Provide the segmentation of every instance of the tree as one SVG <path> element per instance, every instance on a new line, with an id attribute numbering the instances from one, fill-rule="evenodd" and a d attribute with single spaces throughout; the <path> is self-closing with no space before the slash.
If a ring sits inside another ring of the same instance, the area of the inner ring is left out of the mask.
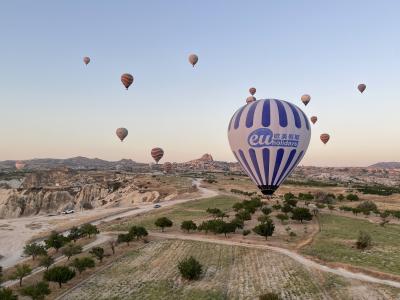
<path id="1" fill-rule="evenodd" d="M 288 215 L 280 213 L 281 214 L 277 214 L 276 217 L 276 218 L 280 220 L 281 222 L 282 223 L 287 220 L 289 219 Z"/>
<path id="2" fill-rule="evenodd" d="M 234 211 L 238 212 L 239 211 L 242 209 L 243 209 L 243 203 L 239 202 L 236 202 L 232 207 Z"/>
<path id="3" fill-rule="evenodd" d="M 227 234 L 230 233 L 234 233 L 236 230 L 236 224 L 230 222 L 228 223 L 223 221 L 217 226 L 216 231 L 216 232 L 220 234 L 224 234 L 225 237 L 227 237 Z"/>
<path id="4" fill-rule="evenodd" d="M 264 206 L 261 210 L 264 215 L 268 215 L 272 213 L 272 209 L 269 207 L 268 206 Z"/>
<path id="5" fill-rule="evenodd" d="M 344 194 L 339 194 L 337 198 L 337 200 L 342 201 L 346 198 L 342 195 Z"/>
<path id="6" fill-rule="evenodd" d="M 395 218 L 400 219 L 400 212 L 398 209 L 397 211 L 393 211 L 392 214 Z"/>
<path id="7" fill-rule="evenodd" d="M 46 248 L 53 248 L 58 252 L 60 248 L 64 246 L 67 241 L 67 239 L 62 235 L 54 231 L 52 231 L 52 232 L 48 238 L 44 241 L 46 246 Z"/>
<path id="8" fill-rule="evenodd" d="M 195 280 L 199 278 L 202 272 L 202 266 L 194 257 L 190 256 L 189 258 L 179 262 L 178 264 L 178 268 L 183 278 L 190 280 Z"/>
<path id="9" fill-rule="evenodd" d="M 155 224 L 156 226 L 161 228 L 162 230 L 162 232 L 164 232 L 164 228 L 167 227 L 172 227 L 173 223 L 171 220 L 166 217 L 160 217 L 162 218 L 158 218 L 155 222 Z"/>
<path id="10" fill-rule="evenodd" d="M 129 234 L 118 234 L 117 243 L 121 243 L 125 242 L 129 247 L 129 243 L 134 239 L 133 235 L 132 235 L 128 233 Z"/>
<path id="11" fill-rule="evenodd" d="M 95 235 L 99 233 L 99 231 L 95 225 L 88 223 L 83 225 L 82 225 L 80 229 L 81 234 L 84 236 L 88 235 L 89 239 L 91 236 L 91 235 Z"/>
<path id="12" fill-rule="evenodd" d="M 357 248 L 363 250 L 371 246 L 372 242 L 372 238 L 371 237 L 367 232 L 361 231 L 360 230 L 359 235 L 356 244 Z"/>
<path id="13" fill-rule="evenodd" d="M 266 221 L 268 222 L 262 223 L 253 228 L 253 231 L 257 234 L 265 237 L 267 241 L 268 236 L 272 236 L 273 232 L 274 232 L 275 226 L 272 220 L 270 219 Z"/>
<path id="14" fill-rule="evenodd" d="M 55 266 L 45 271 L 43 276 L 44 280 L 58 283 L 60 288 L 62 287 L 62 283 L 65 283 L 75 277 L 75 271 L 66 266 Z"/>
<path id="15" fill-rule="evenodd" d="M 129 231 L 129 234 L 136 238 L 136 239 L 140 239 L 148 235 L 148 233 L 146 229 L 142 226 L 132 226 Z"/>
<path id="16" fill-rule="evenodd" d="M 259 296 L 259 300 L 281 300 L 281 298 L 278 294 L 270 292 L 271 293 L 267 293 Z"/>
<path id="17" fill-rule="evenodd" d="M 94 247 L 88 252 L 97 258 L 101 263 L 102 261 L 105 256 L 104 249 L 101 247 Z"/>
<path id="18" fill-rule="evenodd" d="M 346 197 L 347 200 L 352 201 L 358 201 L 359 199 L 358 195 L 354 194 L 348 194 Z"/>
<path id="19" fill-rule="evenodd" d="M 30 244 L 25 245 L 24 250 L 24 254 L 30 256 L 32 256 L 32 260 L 35 260 L 36 257 L 40 255 L 46 255 L 47 253 L 47 252 L 44 246 L 36 243 L 35 242 Z"/>
<path id="20" fill-rule="evenodd" d="M 40 258 L 40 262 L 39 265 L 46 268 L 46 270 L 48 270 L 50 266 L 54 263 L 54 259 L 53 257 L 48 255 L 45 255 Z"/>
<path id="21" fill-rule="evenodd" d="M 115 248 L 117 241 L 114 239 L 110 240 L 108 241 L 110 242 L 108 242 L 114 256 L 115 254 Z"/>
<path id="22" fill-rule="evenodd" d="M 82 252 L 82 246 L 71 243 L 69 243 L 61 249 L 62 254 L 66 256 L 68 261 L 73 255 L 74 255 L 78 254 Z"/>
<path id="23" fill-rule="evenodd" d="M 290 212 L 292 212 L 293 208 L 292 206 L 288 204 L 284 204 L 284 205 L 281 209 L 282 212 L 286 214 Z"/>
<path id="24" fill-rule="evenodd" d="M 181 224 L 181 228 L 182 230 L 186 230 L 189 234 L 190 230 L 196 230 L 197 228 L 196 222 L 195 224 L 192 220 L 186 220 L 188 221 L 183 221 Z"/>
<path id="25" fill-rule="evenodd" d="M 0 286 L 0 299 L 3 300 L 17 300 L 18 298 L 18 296 L 14 294 L 13 295 L 13 290 L 9 288 L 1 288 Z"/>
<path id="26" fill-rule="evenodd" d="M 354 215 L 358 215 L 358 213 L 361 213 L 361 209 L 360 209 L 356 207 L 357 208 L 352 208 L 352 212 Z"/>
<path id="27" fill-rule="evenodd" d="M 69 234 L 68 233 L 68 238 L 69 240 L 73 240 L 75 242 L 80 238 L 82 237 L 82 233 L 80 229 L 77 227 L 75 226 L 71 228 Z"/>
<path id="28" fill-rule="evenodd" d="M 358 204 L 357 208 L 361 210 L 361 212 L 365 212 L 367 211 L 371 212 L 372 211 L 376 211 L 378 209 L 376 204 L 372 201 L 370 200 L 366 200 L 368 201 L 364 201 L 359 204 Z"/>
<path id="29" fill-rule="evenodd" d="M 215 218 L 216 218 L 223 212 L 220 209 L 216 208 L 207 208 L 206 212 L 210 214 Z"/>
<path id="30" fill-rule="evenodd" d="M 313 217 L 308 208 L 298 207 L 297 207 L 293 209 L 291 218 L 294 220 L 297 220 L 303 223 L 303 220 L 309 221 L 312 220 Z"/>
<path id="31" fill-rule="evenodd" d="M 267 220 L 271 219 L 270 218 L 268 215 L 262 215 L 257 218 L 257 219 L 260 223 L 264 223 L 268 221 Z"/>
<path id="32" fill-rule="evenodd" d="M 41 300 L 45 299 L 45 296 L 50 294 L 51 292 L 50 288 L 48 283 L 44 281 L 40 281 L 40 282 L 34 284 L 26 287 L 21 290 L 22 295 L 31 297 L 32 300 Z"/>
<path id="33" fill-rule="evenodd" d="M 10 277 L 13 279 L 19 279 L 19 285 L 22 286 L 22 282 L 23 278 L 30 274 L 31 274 L 32 270 L 30 266 L 26 264 L 21 264 L 23 265 L 16 265 L 15 270 L 12 276 Z"/>
<path id="34" fill-rule="evenodd" d="M 81 258 L 76 258 L 71 262 L 70 266 L 71 266 L 77 270 L 80 274 L 88 268 L 94 268 L 95 266 L 95 261 L 90 257 L 85 257 Z"/>
<path id="35" fill-rule="evenodd" d="M 245 221 L 247 220 L 251 220 L 251 215 L 249 211 L 247 210 L 243 210 L 239 211 L 239 212 L 235 214 L 235 217 L 241 220 Z"/>
<path id="36" fill-rule="evenodd" d="M 284 196 L 284 201 L 287 202 L 289 200 L 295 199 L 295 195 L 293 193 L 289 192 L 290 193 L 285 193 Z"/>
<path id="37" fill-rule="evenodd" d="M 237 230 L 238 229 L 243 229 L 244 227 L 244 221 L 241 219 L 235 217 L 230 223 L 234 224 Z"/>

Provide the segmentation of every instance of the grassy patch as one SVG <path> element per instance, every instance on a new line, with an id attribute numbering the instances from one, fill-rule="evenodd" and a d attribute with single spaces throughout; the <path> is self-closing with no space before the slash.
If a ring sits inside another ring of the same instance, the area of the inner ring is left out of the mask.
<path id="1" fill-rule="evenodd" d="M 389 224 L 384 227 L 367 221 L 353 218 L 330 215 L 320 215 L 322 230 L 317 236 L 312 245 L 309 246 L 302 251 L 306 254 L 318 257 L 320 259 L 331 262 L 340 262 L 400 275 L 400 226 Z M 365 251 L 358 250 L 355 246 L 355 242 L 361 229 L 367 232 L 372 236 L 372 248 Z"/>
<path id="2" fill-rule="evenodd" d="M 175 228 L 179 228 L 182 221 L 187 220 L 198 220 L 203 219 L 208 216 L 206 209 L 210 207 L 214 208 L 215 207 L 224 210 L 230 210 L 233 204 L 239 200 L 238 198 L 231 196 L 218 196 L 210 198 L 196 200 L 176 205 L 172 207 L 158 209 L 143 215 L 136 216 L 115 224 L 109 226 L 104 230 L 118 231 L 128 230 L 133 225 L 140 225 L 145 227 L 150 230 L 153 230 L 157 228 L 154 223 L 157 218 L 163 217 L 167 217 L 173 221 Z"/>

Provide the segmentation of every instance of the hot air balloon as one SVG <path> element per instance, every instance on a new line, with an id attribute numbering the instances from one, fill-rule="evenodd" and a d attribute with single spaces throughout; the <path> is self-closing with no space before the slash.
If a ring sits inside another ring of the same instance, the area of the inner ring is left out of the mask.
<path id="1" fill-rule="evenodd" d="M 163 157 L 164 153 L 163 149 L 162 149 L 158 147 L 151 149 L 151 155 L 156 162 L 157 164 L 161 159 Z"/>
<path id="2" fill-rule="evenodd" d="M 311 96 L 307 94 L 304 94 L 301 98 L 301 100 L 304 104 L 306 107 L 307 105 L 310 101 L 311 100 Z"/>
<path id="3" fill-rule="evenodd" d="M 246 103 L 248 104 L 253 102 L 257 100 L 256 99 L 254 96 L 250 96 L 246 98 Z"/>
<path id="4" fill-rule="evenodd" d="M 327 144 L 328 140 L 329 142 L 330 136 L 330 135 L 326 133 L 322 134 L 320 136 L 321 141 L 325 144 Z"/>
<path id="5" fill-rule="evenodd" d="M 358 86 L 358 90 L 362 93 L 365 91 L 366 87 L 366 85 L 364 84 L 359 84 Z"/>
<path id="6" fill-rule="evenodd" d="M 255 87 L 251 87 L 249 90 L 250 93 L 253 97 L 256 92 L 256 88 Z"/>
<path id="7" fill-rule="evenodd" d="M 128 134 L 128 130 L 125 128 L 119 128 L 116 130 L 116 134 L 121 141 L 121 142 L 126 138 Z"/>
<path id="8" fill-rule="evenodd" d="M 231 119 L 228 129 L 228 137 L 231 150 L 243 169 L 258 187 L 264 195 L 272 195 L 275 191 L 290 174 L 299 163 L 307 150 L 309 144 L 311 133 L 311 127 L 307 117 L 300 108 L 291 103 L 285 101 L 274 99 L 262 99 L 247 105 L 243 106 L 237 110 Z"/>
<path id="9" fill-rule="evenodd" d="M 15 166 L 17 170 L 20 170 L 24 168 L 26 164 L 22 161 L 16 161 Z"/>
<path id="10" fill-rule="evenodd" d="M 317 122 L 318 118 L 316 116 L 312 116 L 310 119 L 313 124 L 315 124 Z"/>
<path id="11" fill-rule="evenodd" d="M 166 173 L 170 173 L 172 170 L 172 164 L 170 162 L 166 162 L 163 164 L 163 168 Z"/>
<path id="12" fill-rule="evenodd" d="M 190 63 L 194 67 L 198 61 L 198 56 L 195 54 L 191 54 L 188 59 Z"/>
<path id="13" fill-rule="evenodd" d="M 83 63 L 84 61 L 85 65 L 88 65 L 90 62 L 90 57 L 87 57 L 87 56 L 83 58 Z"/>
<path id="14" fill-rule="evenodd" d="M 129 73 L 125 73 L 121 75 L 121 81 L 127 90 L 128 90 L 128 89 L 133 82 L 134 81 L 134 77 L 130 74 Z"/>

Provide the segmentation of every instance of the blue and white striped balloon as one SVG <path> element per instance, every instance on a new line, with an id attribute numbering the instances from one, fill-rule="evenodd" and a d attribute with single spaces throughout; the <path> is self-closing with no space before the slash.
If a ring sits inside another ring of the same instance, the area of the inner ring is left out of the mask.
<path id="1" fill-rule="evenodd" d="M 265 195 L 272 195 L 281 184 L 291 173 L 299 163 L 303 157 L 309 145 L 311 134 L 311 128 L 308 119 L 302 110 L 293 104 L 285 101 L 274 99 L 264 99 L 247 104 L 237 110 L 229 123 L 228 134 L 229 143 L 234 155 L 244 170 Z"/>

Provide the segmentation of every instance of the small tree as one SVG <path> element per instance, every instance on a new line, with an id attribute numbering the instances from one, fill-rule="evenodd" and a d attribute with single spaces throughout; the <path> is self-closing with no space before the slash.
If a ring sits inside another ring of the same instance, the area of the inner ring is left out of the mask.
<path id="1" fill-rule="evenodd" d="M 269 207 L 268 206 L 264 206 L 261 210 L 264 215 L 268 215 L 272 213 L 272 209 Z"/>
<path id="2" fill-rule="evenodd" d="M 71 228 L 69 233 L 68 238 L 69 240 L 73 240 L 75 242 L 80 238 L 82 237 L 82 233 L 80 229 L 77 227 L 75 226 Z"/>
<path id="3" fill-rule="evenodd" d="M 101 263 L 104 257 L 105 257 L 105 253 L 103 248 L 101 247 L 94 247 L 88 252 L 97 258 Z"/>
<path id="4" fill-rule="evenodd" d="M 281 298 L 278 294 L 270 292 L 271 293 L 267 293 L 259 296 L 259 300 L 281 300 Z"/>
<path id="5" fill-rule="evenodd" d="M 48 253 L 47 252 L 44 246 L 36 243 L 33 243 L 25 245 L 24 250 L 24 254 L 30 256 L 32 256 L 32 260 L 35 260 L 36 257 L 40 255 L 44 255 Z"/>
<path id="6" fill-rule="evenodd" d="M 40 262 L 39 265 L 46 268 L 46 270 L 48 270 L 50 266 L 54 263 L 54 259 L 53 257 L 48 255 L 45 255 L 40 258 Z"/>
<path id="7" fill-rule="evenodd" d="M 356 207 L 357 208 L 352 208 L 352 212 L 354 215 L 358 215 L 358 213 L 361 213 L 361 209 L 360 209 Z"/>
<path id="8" fill-rule="evenodd" d="M 44 272 L 43 279 L 47 281 L 56 282 L 58 283 L 60 288 L 62 287 L 62 283 L 65 283 L 72 279 L 75 275 L 75 271 L 66 266 L 55 266 L 51 268 Z"/>
<path id="9" fill-rule="evenodd" d="M 247 210 L 243 210 L 239 211 L 239 212 L 235 214 L 235 217 L 244 221 L 251 220 L 251 213 Z"/>
<path id="10" fill-rule="evenodd" d="M 285 221 L 289 219 L 288 215 L 281 213 L 280 213 L 276 215 L 276 218 L 281 221 L 282 225 L 284 222 Z"/>
<path id="11" fill-rule="evenodd" d="M 217 233 L 224 234 L 225 237 L 227 237 L 227 234 L 230 233 L 234 233 L 236 230 L 236 224 L 230 223 L 230 222 L 228 223 L 223 221 L 217 226 L 216 231 Z"/>
<path id="12" fill-rule="evenodd" d="M 18 296 L 14 294 L 12 289 L 8 288 L 1 288 L 0 286 L 0 299 L 5 300 L 17 300 L 18 298 Z"/>
<path id="13" fill-rule="evenodd" d="M 121 243 L 125 242 L 129 247 L 129 243 L 134 239 L 133 235 L 132 235 L 128 233 L 129 234 L 118 234 L 117 243 Z"/>
<path id="14" fill-rule="evenodd" d="M 195 224 L 192 220 L 186 220 L 188 221 L 183 221 L 181 224 L 181 229 L 187 231 L 189 234 L 190 230 L 196 230 L 197 228 L 196 222 Z"/>
<path id="15" fill-rule="evenodd" d="M 313 217 L 308 208 L 298 207 L 296 208 L 294 208 L 292 212 L 292 217 L 290 217 L 294 220 L 297 220 L 303 223 L 303 220 L 309 221 L 312 220 L 312 216 Z"/>
<path id="16" fill-rule="evenodd" d="M 268 222 L 262 223 L 253 228 L 253 231 L 257 234 L 265 237 L 266 241 L 268 237 L 268 236 L 272 236 L 273 233 L 275 228 L 275 225 L 274 225 L 272 220 L 270 219 L 266 221 Z"/>
<path id="17" fill-rule="evenodd" d="M 19 285 L 22 286 L 22 282 L 23 278 L 30 274 L 31 274 L 32 270 L 30 266 L 26 264 L 21 264 L 23 265 L 17 265 L 15 270 L 12 276 L 10 277 L 13 279 L 19 279 Z"/>
<path id="18" fill-rule="evenodd" d="M 81 226 L 80 230 L 83 236 L 89 235 L 88 236 L 90 239 L 91 235 L 95 235 L 99 233 L 99 231 L 95 225 L 88 223 Z"/>
<path id="19" fill-rule="evenodd" d="M 363 250 L 371 246 L 372 241 L 371 237 L 367 232 L 361 231 L 360 230 L 359 235 L 356 244 L 357 248 Z"/>
<path id="20" fill-rule="evenodd" d="M 232 207 L 234 211 L 238 212 L 239 211 L 242 209 L 243 209 L 243 203 L 239 202 L 236 202 Z"/>
<path id="21" fill-rule="evenodd" d="M 290 212 L 292 212 L 293 208 L 292 206 L 288 204 L 284 204 L 284 205 L 285 206 L 281 207 L 281 211 L 286 214 Z"/>
<path id="22" fill-rule="evenodd" d="M 292 199 L 295 199 L 295 195 L 293 193 L 289 192 L 290 193 L 286 193 L 284 194 L 284 198 L 285 202 Z"/>
<path id="23" fill-rule="evenodd" d="M 367 212 L 376 211 L 378 210 L 377 206 L 373 201 L 367 200 L 368 201 L 364 201 L 359 204 L 358 204 L 357 208 L 361 210 L 360 211 L 364 213 L 364 212 L 369 211 Z"/>
<path id="24" fill-rule="evenodd" d="M 262 215 L 258 217 L 257 220 L 261 223 L 265 223 L 266 221 L 270 219 L 271 218 L 267 215 Z"/>
<path id="25" fill-rule="evenodd" d="M 34 284 L 26 287 L 21 290 L 22 295 L 31 297 L 32 300 L 41 300 L 45 299 L 45 296 L 50 294 L 51 292 L 50 288 L 48 283 L 44 281 L 40 281 L 40 282 Z"/>
<path id="26" fill-rule="evenodd" d="M 53 231 L 48 238 L 44 241 L 46 246 L 46 248 L 53 248 L 58 252 L 60 248 L 64 246 L 67 241 L 67 239 L 62 235 L 54 231 Z"/>
<path id="27" fill-rule="evenodd" d="M 88 268 L 94 268 L 95 266 L 95 261 L 90 257 L 85 257 L 81 258 L 76 258 L 71 262 L 70 266 L 71 266 L 77 270 L 80 274 Z"/>
<path id="28" fill-rule="evenodd" d="M 241 219 L 235 217 L 230 223 L 234 224 L 237 230 L 238 229 L 243 229 L 244 227 L 244 221 Z"/>
<path id="29" fill-rule="evenodd" d="M 342 195 L 344 194 L 339 194 L 337 197 L 337 199 L 340 201 L 342 201 L 346 198 Z"/>
<path id="30" fill-rule="evenodd" d="M 352 201 L 358 201 L 359 199 L 358 195 L 354 194 L 348 194 L 346 197 L 347 200 Z"/>
<path id="31" fill-rule="evenodd" d="M 132 226 L 129 231 L 129 234 L 136 238 L 136 239 L 140 239 L 145 237 L 148 236 L 148 232 L 147 231 L 144 227 L 140 226 Z"/>
<path id="32" fill-rule="evenodd" d="M 62 254 L 66 256 L 68 261 L 73 255 L 74 255 L 78 254 L 82 252 L 82 246 L 71 243 L 69 243 L 61 249 Z"/>
<path id="33" fill-rule="evenodd" d="M 207 208 L 206 212 L 210 214 L 215 218 L 216 218 L 223 212 L 220 209 L 216 208 Z"/>
<path id="34" fill-rule="evenodd" d="M 190 256 L 189 258 L 179 262 L 178 264 L 178 268 L 183 278 L 190 280 L 195 280 L 199 278 L 202 272 L 202 266 L 194 257 Z"/>
<path id="35" fill-rule="evenodd" d="M 158 218 L 155 222 L 155 224 L 156 226 L 161 228 L 162 232 L 164 232 L 164 228 L 167 227 L 172 227 L 173 223 L 171 220 L 166 217 L 160 217 L 162 218 Z"/>

